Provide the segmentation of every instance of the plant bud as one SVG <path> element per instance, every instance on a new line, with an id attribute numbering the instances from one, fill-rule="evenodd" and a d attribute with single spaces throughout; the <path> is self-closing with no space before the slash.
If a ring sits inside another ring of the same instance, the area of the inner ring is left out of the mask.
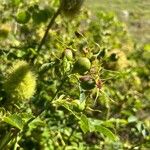
<path id="1" fill-rule="evenodd" d="M 64 52 L 64 55 L 67 59 L 68 60 L 70 61 L 73 60 L 73 54 L 71 50 L 70 49 L 66 49 Z"/>
<path id="2" fill-rule="evenodd" d="M 29 66 L 27 62 L 23 61 L 17 61 L 15 62 L 14 62 L 12 67 L 8 69 L 5 81 L 4 82 L 4 89 L 8 96 L 10 100 L 18 100 L 22 101 L 23 100 L 27 100 L 31 98 L 35 92 L 36 84 L 36 77 L 31 71 Z"/>

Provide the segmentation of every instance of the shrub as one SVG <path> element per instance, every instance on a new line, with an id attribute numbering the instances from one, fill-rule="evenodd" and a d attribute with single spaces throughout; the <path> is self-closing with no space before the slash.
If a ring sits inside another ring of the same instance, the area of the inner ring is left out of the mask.
<path id="1" fill-rule="evenodd" d="M 124 23 L 120 22 L 113 13 L 107 13 L 100 11 L 92 13 L 88 10 L 81 8 L 83 0 L 73 0 L 51 1 L 33 0 L 29 1 L 17 0 L 7 1 L 1 0 L 0 9 L 2 10 L 0 24 L 9 23 L 11 28 L 0 42 L 0 149 L 92 149 L 131 149 L 138 148 L 140 149 L 149 147 L 149 122 L 147 118 L 149 103 L 149 60 L 145 56 L 139 47 L 134 44 L 130 36 Z M 20 14 L 20 12 L 28 12 L 27 16 Z M 20 17 L 17 20 L 16 16 Z"/>

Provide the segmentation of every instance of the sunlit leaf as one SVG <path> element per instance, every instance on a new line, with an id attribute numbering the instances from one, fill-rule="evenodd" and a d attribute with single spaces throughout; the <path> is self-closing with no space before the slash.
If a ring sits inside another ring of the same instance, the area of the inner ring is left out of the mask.
<path id="1" fill-rule="evenodd" d="M 85 115 L 82 115 L 79 123 L 80 125 L 80 127 L 84 133 L 85 133 L 89 131 L 90 131 L 90 123 L 88 119 Z"/>
<path id="2" fill-rule="evenodd" d="M 109 130 L 109 129 L 105 127 L 100 125 L 96 125 L 95 127 L 95 131 L 97 131 L 104 135 L 110 139 L 114 141 L 116 140 L 116 136 L 110 131 L 112 130 Z"/>
<path id="3" fill-rule="evenodd" d="M 128 123 L 135 122 L 137 121 L 137 117 L 135 116 L 131 116 L 128 118 L 128 122 L 130 122 Z"/>
<path id="4" fill-rule="evenodd" d="M 16 115 L 18 114 L 14 114 L 7 117 L 4 117 L 3 120 L 5 122 L 21 130 L 23 129 L 24 122 L 21 117 L 22 116 Z"/>

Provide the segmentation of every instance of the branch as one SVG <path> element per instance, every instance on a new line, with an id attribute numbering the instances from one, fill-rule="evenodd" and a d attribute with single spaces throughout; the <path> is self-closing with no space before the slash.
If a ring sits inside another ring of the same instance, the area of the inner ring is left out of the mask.
<path id="1" fill-rule="evenodd" d="M 37 52 L 38 53 L 41 49 L 43 45 L 44 44 L 47 37 L 48 33 L 55 21 L 55 20 L 60 13 L 61 11 L 61 6 L 60 6 L 50 21 L 48 25 L 44 35 L 38 47 Z"/>

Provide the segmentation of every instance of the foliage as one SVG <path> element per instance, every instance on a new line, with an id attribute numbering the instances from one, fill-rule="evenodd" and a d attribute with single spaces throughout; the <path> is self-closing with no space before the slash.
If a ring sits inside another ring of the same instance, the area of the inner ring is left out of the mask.
<path id="1" fill-rule="evenodd" d="M 66 15 L 63 2 L 57 1 L 31 0 L 30 2 L 23 0 L 14 0 L 8 1 L 2 0 L 0 7 L 1 14 L 0 27 L 0 149 L 42 149 L 46 150 L 53 149 L 108 149 L 112 150 L 125 149 L 143 149 L 150 148 L 150 126 L 149 117 L 150 91 L 149 72 L 150 74 L 149 44 L 140 46 L 133 42 L 124 23 L 120 22 L 113 13 L 107 13 L 100 11 L 94 14 L 84 8 L 80 12 L 73 14 L 73 17 Z M 81 6 L 77 4 L 78 12 Z M 16 66 L 14 62 L 20 63 Z M 7 77 L 8 71 L 11 74 Z M 12 80 L 8 82 L 8 77 Z M 11 95 L 15 95 L 12 100 Z M 14 90 L 17 89 L 17 94 Z"/>

